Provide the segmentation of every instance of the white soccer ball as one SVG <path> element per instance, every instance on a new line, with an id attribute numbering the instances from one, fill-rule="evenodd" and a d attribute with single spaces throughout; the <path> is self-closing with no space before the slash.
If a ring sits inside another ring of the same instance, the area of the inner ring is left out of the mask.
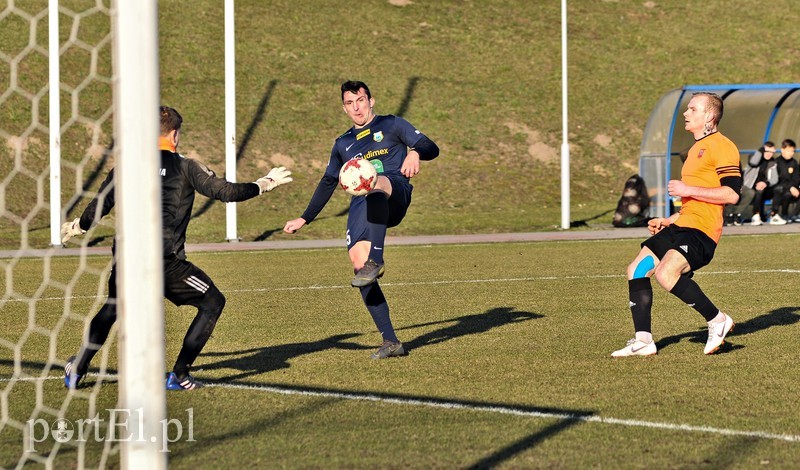
<path id="1" fill-rule="evenodd" d="M 339 174 L 339 184 L 347 193 L 356 196 L 361 196 L 365 195 L 375 188 L 378 176 L 376 168 L 368 161 L 362 158 L 353 158 L 345 163 L 342 167 Z"/>

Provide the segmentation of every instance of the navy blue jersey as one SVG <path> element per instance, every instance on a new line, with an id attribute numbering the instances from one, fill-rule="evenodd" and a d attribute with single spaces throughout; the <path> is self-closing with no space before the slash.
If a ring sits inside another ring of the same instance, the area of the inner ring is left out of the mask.
<path id="1" fill-rule="evenodd" d="M 376 168 L 379 174 L 398 176 L 409 181 L 400 171 L 410 146 L 411 149 L 425 136 L 404 118 L 392 115 L 378 115 L 365 127 L 358 129 L 353 127 L 337 138 L 333 146 L 326 170 L 305 212 L 301 217 L 309 223 L 318 215 L 332 195 L 338 184 L 339 171 L 345 162 L 355 157 L 361 157 L 370 161 Z"/>
<path id="2" fill-rule="evenodd" d="M 400 175 L 401 168 L 409 147 L 413 147 L 423 135 L 407 121 L 403 118 L 392 115 L 378 116 L 374 118 L 366 127 L 359 129 L 352 128 L 336 139 L 325 174 L 338 178 L 339 171 L 345 162 L 356 157 L 361 157 L 373 162 L 379 173 Z"/>

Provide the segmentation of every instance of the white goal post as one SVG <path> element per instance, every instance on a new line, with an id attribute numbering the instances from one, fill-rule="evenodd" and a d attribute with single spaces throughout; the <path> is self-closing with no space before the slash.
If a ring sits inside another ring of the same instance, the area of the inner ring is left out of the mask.
<path id="1" fill-rule="evenodd" d="M 116 70 L 114 87 L 116 152 L 115 181 L 117 222 L 118 315 L 121 323 L 119 338 L 119 396 L 120 408 L 126 410 L 142 410 L 140 420 L 130 420 L 128 430 L 131 436 L 143 437 L 122 442 L 122 469 L 166 469 L 166 455 L 162 450 L 164 437 L 161 432 L 161 423 L 166 420 L 166 412 L 163 287 L 163 257 L 161 224 L 160 153 L 155 144 L 161 131 L 158 116 L 159 100 L 158 8 L 157 0 L 117 0 L 113 18 L 115 33 L 114 61 Z"/>
<path id="2" fill-rule="evenodd" d="M 159 105 L 158 0 L 90 0 L 70 2 L 55 0 L 8 0 L 0 13 L 0 62 L 8 87 L 0 90 L 0 137 L 4 141 L 0 151 L 0 213 L 6 246 L 16 242 L 7 235 L 18 229 L 20 246 L 4 250 L 0 258 L 1 293 L 0 314 L 7 322 L 0 338 L 0 455 L 6 464 L 14 458 L 20 468 L 36 461 L 48 468 L 104 466 L 118 454 L 121 468 L 159 470 L 167 467 L 165 365 L 160 168 L 158 109 Z M 108 257 L 88 261 L 90 232 L 72 240 L 81 259 L 62 260 L 60 228 L 70 210 L 82 210 L 94 194 L 87 188 L 97 186 L 97 179 L 84 180 L 87 174 L 109 170 L 105 159 L 113 148 L 115 175 L 115 207 L 117 250 L 118 374 L 108 374 L 107 361 L 114 337 L 110 337 L 84 388 L 65 390 L 63 365 L 104 299 L 108 269 L 97 269 Z M 101 402 L 113 412 L 128 410 L 125 426 L 95 422 Z M 29 236 L 49 219 L 48 249 L 31 249 Z M 93 428 L 94 440 L 77 439 L 68 426 L 79 422 Z M 118 378 L 118 397 L 112 387 L 100 385 Z M 82 109 L 81 100 L 95 105 Z"/>

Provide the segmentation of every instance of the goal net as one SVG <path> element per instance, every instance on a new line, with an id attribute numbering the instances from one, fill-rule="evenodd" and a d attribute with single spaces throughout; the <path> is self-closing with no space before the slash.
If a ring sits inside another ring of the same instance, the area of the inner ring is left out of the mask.
<path id="1" fill-rule="evenodd" d="M 157 13 L 156 0 L 6 0 L 0 3 L 0 106 L 0 278 L 3 282 L 0 316 L 0 468 L 15 468 L 38 462 L 48 468 L 92 467 L 162 468 L 166 465 L 164 368 L 161 278 L 142 274 L 160 270 L 160 207 L 157 175 L 158 95 Z M 92 318 L 106 300 L 106 286 L 111 266 L 110 239 L 118 237 L 118 320 L 108 340 L 93 361 L 81 388 L 68 391 L 63 384 L 65 359 L 77 353 Z M 111 167 L 115 167 L 116 209 L 96 227 L 62 247 L 59 235 L 60 223 L 79 217 Z M 138 328 L 129 328 L 133 303 L 138 310 L 151 313 L 135 318 Z M 135 284 L 124 279 L 148 279 Z M 135 361 L 141 367 L 125 367 Z"/>

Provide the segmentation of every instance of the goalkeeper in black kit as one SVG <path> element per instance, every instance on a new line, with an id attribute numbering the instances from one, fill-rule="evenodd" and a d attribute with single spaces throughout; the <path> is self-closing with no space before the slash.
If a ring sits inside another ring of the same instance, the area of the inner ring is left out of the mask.
<path id="1" fill-rule="evenodd" d="M 247 200 L 292 181 L 289 171 L 282 167 L 275 168 L 254 183 L 233 183 L 216 176 L 214 172 L 198 161 L 184 157 L 176 152 L 180 137 L 180 132 L 183 119 L 175 109 L 161 106 L 160 110 L 161 190 L 162 208 L 164 296 L 177 306 L 191 305 L 199 309 L 185 336 L 182 347 L 166 383 L 167 390 L 192 390 L 203 386 L 190 373 L 190 368 L 210 337 L 225 305 L 225 298 L 208 275 L 186 259 L 185 247 L 186 233 L 196 192 L 223 202 L 234 202 Z M 105 342 L 116 319 L 116 263 L 113 263 L 108 282 L 108 299 L 91 321 L 88 334 L 78 354 L 67 360 L 64 380 L 66 388 L 77 388 L 88 371 L 89 363 Z M 66 243 L 71 237 L 82 234 L 110 212 L 114 205 L 114 170 L 112 169 L 100 187 L 97 195 L 87 206 L 80 217 L 62 225 L 62 243 Z"/>
<path id="2" fill-rule="evenodd" d="M 396 335 L 390 319 L 388 304 L 377 281 L 384 273 L 383 249 L 387 229 L 398 225 L 403 219 L 411 202 L 412 186 L 409 181 L 419 173 L 421 160 L 432 160 L 440 154 L 438 146 L 403 118 L 392 115 L 377 115 L 372 111 L 375 101 L 365 83 L 360 81 L 346 81 L 341 86 L 342 108 L 354 125 L 336 139 L 325 171 L 304 213 L 298 218 L 286 222 L 284 232 L 293 233 L 314 220 L 327 203 L 336 188 L 340 169 L 351 158 L 363 158 L 377 169 L 378 178 L 375 188 L 364 196 L 354 196 L 351 200 L 347 221 L 346 244 L 355 273 L 351 285 L 360 289 L 363 301 L 384 341 L 371 358 L 378 359 L 405 355 L 406 351 Z"/>

